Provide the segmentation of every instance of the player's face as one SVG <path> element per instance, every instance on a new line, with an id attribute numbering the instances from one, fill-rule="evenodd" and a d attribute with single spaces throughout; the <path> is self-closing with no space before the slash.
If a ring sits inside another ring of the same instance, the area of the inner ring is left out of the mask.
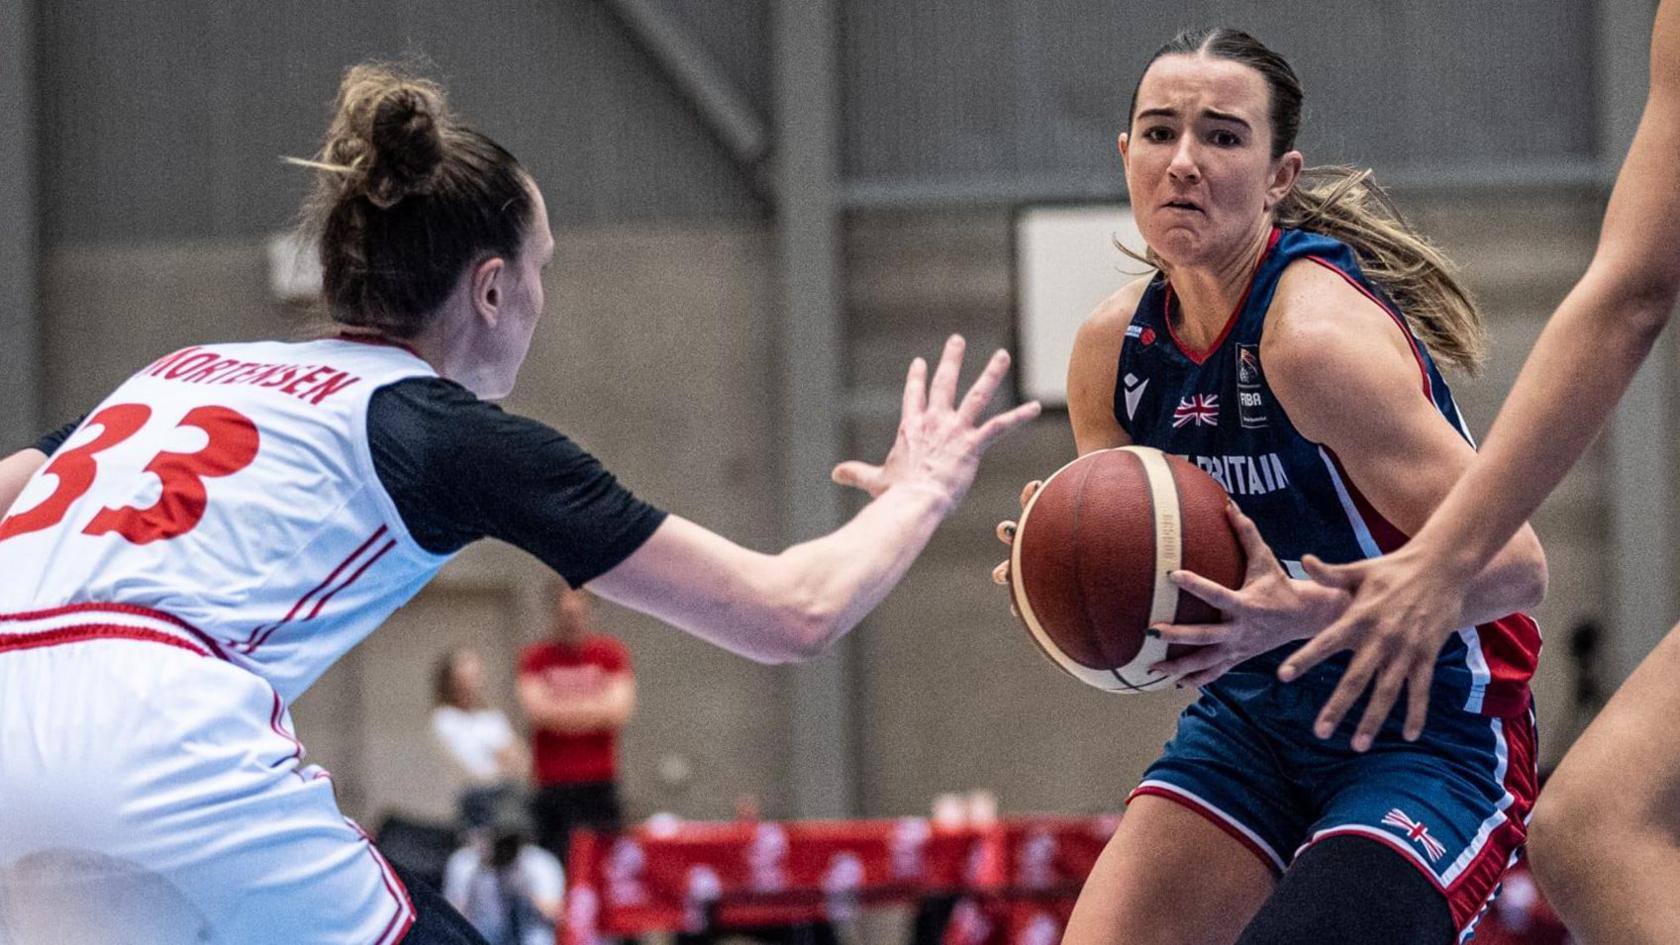
<path id="1" fill-rule="evenodd" d="M 1269 91 L 1259 71 L 1238 62 L 1192 55 L 1167 55 L 1152 63 L 1140 84 L 1130 130 L 1118 138 L 1132 204 L 1139 229 L 1151 249 L 1170 266 L 1216 265 L 1251 245 L 1257 232 L 1270 226 L 1270 211 L 1292 183 L 1301 157 L 1294 151 L 1275 160 L 1271 157 L 1272 135 L 1268 121 Z"/>

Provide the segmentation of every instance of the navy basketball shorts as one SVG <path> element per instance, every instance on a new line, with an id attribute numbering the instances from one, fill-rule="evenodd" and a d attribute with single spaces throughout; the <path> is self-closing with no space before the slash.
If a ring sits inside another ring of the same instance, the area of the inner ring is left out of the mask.
<path id="1" fill-rule="evenodd" d="M 1205 817 L 1251 850 L 1280 875 L 1299 852 L 1327 837 L 1357 835 L 1385 844 L 1411 863 L 1447 898 L 1456 930 L 1467 935 L 1496 892 L 1500 878 L 1525 841 L 1527 819 L 1538 790 L 1533 709 L 1511 718 L 1488 717 L 1436 702 L 1418 742 L 1402 739 L 1403 714 L 1394 712 L 1367 753 L 1355 753 L 1349 743 L 1365 705 L 1361 699 L 1331 739 L 1321 741 L 1312 734 L 1312 724 L 1331 689 L 1310 679 L 1287 685 L 1264 673 L 1230 673 L 1211 685 L 1181 716 L 1176 734 L 1131 796 L 1150 795 L 1174 800 Z"/>

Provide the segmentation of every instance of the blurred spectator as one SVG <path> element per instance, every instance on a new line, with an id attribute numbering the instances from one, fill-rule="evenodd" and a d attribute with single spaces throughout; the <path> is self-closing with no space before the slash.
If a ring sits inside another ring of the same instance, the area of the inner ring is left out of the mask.
<path id="1" fill-rule="evenodd" d="M 516 796 L 527 769 L 527 758 L 504 713 L 486 704 L 483 661 L 474 650 L 457 647 L 440 657 L 434 672 L 435 705 L 431 719 L 432 734 L 465 783 L 459 798 L 459 815 L 462 825 L 469 828 L 485 825 L 495 804 L 501 799 Z"/>
<path id="2" fill-rule="evenodd" d="M 564 861 L 572 829 L 579 827 L 615 831 L 623 821 L 617 782 L 617 738 L 635 708 L 635 686 L 627 650 L 616 640 L 597 631 L 589 594 L 560 586 L 557 591 L 548 639 L 526 648 L 519 663 L 518 696 L 531 728 L 537 790 L 532 807 L 539 843 Z"/>
<path id="3" fill-rule="evenodd" d="M 492 945 L 553 945 L 564 892 L 564 873 L 558 858 L 531 843 L 531 823 L 523 804 L 511 796 L 495 803 L 487 825 L 470 833 L 468 843 L 450 857 L 445 873 L 443 894 Z"/>

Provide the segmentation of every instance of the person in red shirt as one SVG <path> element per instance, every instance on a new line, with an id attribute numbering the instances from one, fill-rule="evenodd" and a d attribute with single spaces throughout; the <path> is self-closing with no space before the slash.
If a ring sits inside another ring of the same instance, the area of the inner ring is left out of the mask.
<path id="1" fill-rule="evenodd" d="M 635 685 L 628 652 L 619 641 L 597 630 L 589 593 L 562 586 L 558 590 L 548 639 L 524 649 L 519 666 L 518 697 L 531 729 L 533 767 L 537 788 L 532 804 L 538 843 L 565 861 L 571 831 L 578 827 L 616 831 L 623 820 L 618 788 L 617 736 L 634 711 Z"/>

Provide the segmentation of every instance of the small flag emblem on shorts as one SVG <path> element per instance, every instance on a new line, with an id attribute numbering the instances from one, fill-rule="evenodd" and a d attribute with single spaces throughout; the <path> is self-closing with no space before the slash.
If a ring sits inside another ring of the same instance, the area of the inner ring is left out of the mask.
<path id="1" fill-rule="evenodd" d="M 1432 862 L 1439 860 L 1444 855 L 1445 849 L 1440 842 L 1430 835 L 1426 826 L 1420 822 L 1415 821 L 1397 807 L 1387 813 L 1382 820 L 1383 824 L 1397 827 L 1405 831 L 1408 838 L 1419 843 Z"/>

